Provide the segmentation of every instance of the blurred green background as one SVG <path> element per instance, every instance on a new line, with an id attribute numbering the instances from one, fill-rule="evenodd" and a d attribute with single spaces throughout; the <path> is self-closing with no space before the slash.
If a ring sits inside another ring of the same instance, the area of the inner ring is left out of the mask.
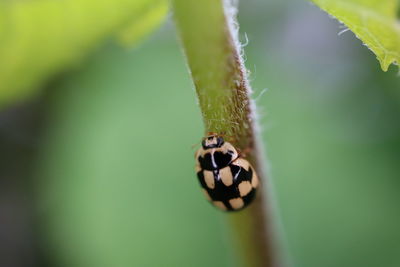
<path id="1" fill-rule="evenodd" d="M 2 171 L 0 183 L 0 266 L 240 266 L 238 254 L 231 245 L 231 233 L 225 215 L 212 208 L 203 198 L 195 177 L 192 145 L 200 140 L 203 131 L 201 118 L 194 91 L 170 18 L 155 34 L 134 49 L 123 48 L 110 39 L 72 71 L 56 78 L 47 84 L 45 93 L 33 102 L 3 111 L 0 116 L 2 156 Z M 350 32 L 339 35 L 341 25 L 307 2 L 250 0 L 240 2 L 241 40 L 250 39 L 245 50 L 261 122 L 262 132 L 276 194 L 287 257 L 293 266 L 307 267 L 400 266 L 400 164 L 400 81 L 395 67 L 383 74 L 373 54 Z M 35 129 L 31 137 L 21 125 L 26 124 Z M 30 172 L 19 171 L 27 166 Z"/>

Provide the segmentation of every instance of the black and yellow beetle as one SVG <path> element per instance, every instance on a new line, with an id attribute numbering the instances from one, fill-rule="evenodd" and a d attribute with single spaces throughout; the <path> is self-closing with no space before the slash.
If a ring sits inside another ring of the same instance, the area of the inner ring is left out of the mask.
<path id="1" fill-rule="evenodd" d="M 196 163 L 195 169 L 201 186 L 206 197 L 213 205 L 222 210 L 227 211 L 237 211 L 242 209 L 249 205 L 254 198 L 259 182 L 257 175 L 250 163 L 239 155 L 237 151 L 232 144 L 226 142 L 222 136 L 216 134 L 212 134 L 204 138 L 202 142 L 202 147 L 198 149 L 195 155 Z"/>

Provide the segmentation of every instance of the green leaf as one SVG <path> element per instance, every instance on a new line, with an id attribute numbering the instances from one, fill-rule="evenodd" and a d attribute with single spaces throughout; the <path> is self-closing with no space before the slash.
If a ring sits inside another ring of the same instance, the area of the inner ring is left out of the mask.
<path id="1" fill-rule="evenodd" d="M 159 5 L 155 6 L 142 14 L 142 15 L 134 20 L 133 23 L 122 29 L 118 35 L 118 38 L 123 45 L 131 46 L 131 45 L 136 43 L 141 40 L 145 36 L 160 24 L 160 20 L 164 17 L 168 10 L 167 2 L 163 2 Z"/>
<path id="2" fill-rule="evenodd" d="M 396 17 L 398 5 L 397 0 L 311 0 L 322 9 L 342 22 L 371 50 L 374 52 L 381 65 L 382 70 L 387 71 L 389 67 L 392 63 L 398 65 L 400 62 L 400 23 Z"/>
<path id="3" fill-rule="evenodd" d="M 0 108 L 15 102 L 21 101 L 38 93 L 44 82 L 51 77 L 79 64 L 85 56 L 91 52 L 105 40 L 113 35 L 118 35 L 124 42 L 131 45 L 141 39 L 159 24 L 165 16 L 167 9 L 167 0 L 116 0 L 112 1 L 78 0 L 52 1 L 42 0 L 34 1 L 0 1 Z"/>

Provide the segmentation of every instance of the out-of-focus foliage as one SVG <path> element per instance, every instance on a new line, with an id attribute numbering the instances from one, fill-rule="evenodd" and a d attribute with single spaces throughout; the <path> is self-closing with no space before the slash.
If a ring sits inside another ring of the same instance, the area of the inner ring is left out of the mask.
<path id="1" fill-rule="evenodd" d="M 392 63 L 399 64 L 400 60 L 400 22 L 396 19 L 398 4 L 397 0 L 311 0 L 321 8 L 342 22 L 354 32 L 359 39 L 375 53 L 383 69 L 385 72 Z"/>
<path id="2" fill-rule="evenodd" d="M 33 187 L 37 193 L 37 221 L 41 231 L 36 234 L 50 264 L 40 266 L 107 267 L 146 266 L 237 266 L 230 235 L 224 223 L 227 215 L 212 208 L 202 196 L 193 170 L 194 160 L 191 145 L 199 141 L 202 131 L 201 117 L 178 44 L 167 26 L 155 38 L 132 52 L 114 45 L 104 46 L 86 61 L 80 72 L 73 72 L 52 83 L 47 100 L 48 127 L 38 147 L 41 151 L 36 165 L 38 176 Z M 240 24 L 250 41 L 246 48 L 247 64 L 253 71 L 253 85 L 262 123 L 263 135 L 267 145 L 272 175 L 288 248 L 295 266 L 320 267 L 353 267 L 400 266 L 400 215 L 398 208 L 400 201 L 399 159 L 400 155 L 399 94 L 400 82 L 393 68 L 384 74 L 366 49 L 360 49 L 358 40 L 348 33 L 336 38 L 337 23 L 303 1 L 280 1 L 249 0 L 241 1 Z M 17 217 L 12 223 L 17 225 L 24 217 Z M 267 86 L 269 90 L 264 95 L 259 93 Z"/>
<path id="3" fill-rule="evenodd" d="M 137 41 L 161 22 L 167 12 L 167 2 L 163 0 L 116 0 L 112 1 L 78 0 L 53 1 L 48 0 L 38 0 L 34 1 L 0 1 L 0 108 L 11 102 L 23 99 L 35 93 L 41 86 L 43 82 L 51 76 L 76 64 L 100 42 L 113 34 L 117 34 L 123 42 L 131 44 Z"/>
<path id="4" fill-rule="evenodd" d="M 189 80 L 182 55 L 172 33 L 166 29 L 137 50 L 129 51 L 113 46 L 105 47 L 85 63 L 85 68 L 62 79 L 51 91 L 54 95 L 49 99 L 51 120 L 39 168 L 40 221 L 47 242 L 46 251 L 59 266 L 87 267 L 132 266 L 188 266 L 192 267 L 215 266 L 241 267 L 232 247 L 231 237 L 225 223 L 227 214 L 221 213 L 208 204 L 202 195 L 193 170 L 194 160 L 191 145 L 199 141 L 203 130 L 199 108 L 195 104 L 195 93 Z M 399 173 L 400 129 L 398 122 L 400 111 L 397 98 L 393 97 L 400 83 L 393 70 L 383 74 L 367 51 L 360 48 L 353 35 L 333 36 L 338 26 L 321 12 L 301 1 L 292 9 L 300 17 L 288 16 L 263 0 L 257 7 L 253 1 L 252 6 L 243 9 L 241 25 L 252 39 L 246 48 L 247 66 L 256 66 L 254 86 L 269 154 L 271 169 L 288 246 L 295 266 L 320 267 L 354 267 L 399 266 L 400 214 L 399 215 L 400 189 Z M 272 23 L 275 18 L 289 26 L 266 33 L 264 25 Z M 312 38 L 297 30 L 305 25 L 316 25 Z M 266 6 L 277 18 L 265 17 Z M 262 96 L 258 93 L 267 86 L 269 90 Z"/>
<path id="5" fill-rule="evenodd" d="M 229 231 L 222 221 L 223 213 L 212 207 L 202 196 L 194 171 L 194 151 L 190 148 L 202 136 L 201 119 L 182 57 L 177 45 L 173 46 L 159 41 L 156 45 L 149 43 L 138 50 L 130 52 L 116 47 L 104 49 L 93 57 L 82 71 L 61 83 L 61 88 L 53 88 L 52 106 L 51 110 L 53 125 L 48 137 L 48 144 L 43 154 L 40 190 L 42 209 L 46 211 L 42 219 L 44 231 L 49 237 L 49 247 L 53 248 L 56 261 L 62 266 L 86 267 L 133 266 L 233 266 L 228 235 Z"/>

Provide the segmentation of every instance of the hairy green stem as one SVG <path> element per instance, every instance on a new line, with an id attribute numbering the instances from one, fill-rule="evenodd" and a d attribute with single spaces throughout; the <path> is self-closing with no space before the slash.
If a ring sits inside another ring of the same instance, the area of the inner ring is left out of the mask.
<path id="1" fill-rule="evenodd" d="M 237 38 L 237 28 L 235 20 L 235 9 L 230 2 L 221 0 L 171 0 L 176 24 L 197 93 L 205 127 L 205 135 L 209 132 L 224 133 L 237 148 L 246 153 L 247 158 L 255 168 L 263 184 L 253 205 L 242 211 L 231 215 L 227 215 L 233 227 L 237 246 L 243 254 L 245 266 L 260 266 L 271 267 L 280 266 L 275 242 L 272 210 L 268 200 L 270 196 L 264 188 L 270 188 L 265 171 L 265 162 L 262 152 L 262 145 L 258 137 L 257 124 L 255 113 L 255 105 L 250 99 L 251 90 L 247 78 L 247 73 L 240 53 L 241 48 Z"/>

